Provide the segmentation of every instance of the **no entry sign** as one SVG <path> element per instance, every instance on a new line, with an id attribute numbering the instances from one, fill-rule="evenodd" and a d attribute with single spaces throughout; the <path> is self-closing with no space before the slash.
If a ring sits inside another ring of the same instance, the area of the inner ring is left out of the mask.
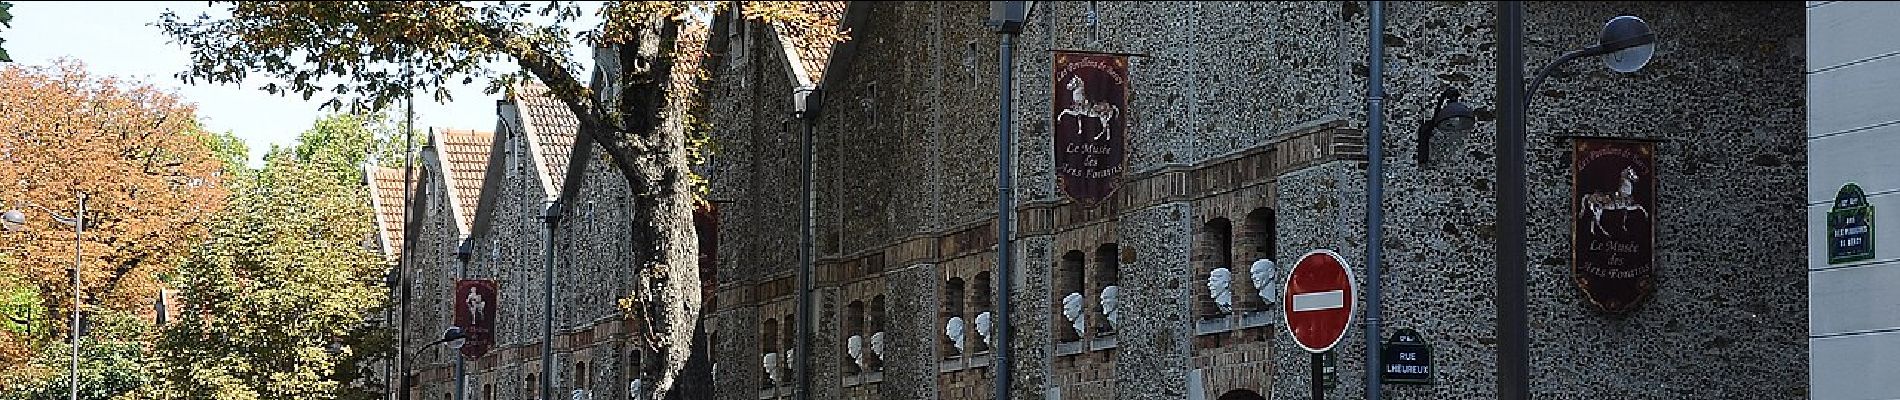
<path id="1" fill-rule="evenodd" d="M 1282 303 L 1287 329 L 1299 346 L 1309 352 L 1318 353 L 1330 350 L 1343 336 L 1350 323 L 1355 310 L 1356 282 L 1344 259 L 1332 251 L 1323 249 L 1312 251 L 1302 256 L 1294 266 L 1286 279 Z"/>

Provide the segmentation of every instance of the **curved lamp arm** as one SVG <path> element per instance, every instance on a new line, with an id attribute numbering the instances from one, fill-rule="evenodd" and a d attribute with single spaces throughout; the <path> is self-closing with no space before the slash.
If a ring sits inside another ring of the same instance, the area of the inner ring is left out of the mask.
<path id="1" fill-rule="evenodd" d="M 1528 110 L 1530 105 L 1536 96 L 1538 89 L 1551 72 L 1556 68 L 1562 65 L 1579 58 L 1592 55 L 1599 55 L 1603 53 L 1600 47 L 1592 47 L 1590 48 L 1582 49 L 1569 52 L 1539 69 L 1529 86 L 1524 93 L 1524 108 Z"/>

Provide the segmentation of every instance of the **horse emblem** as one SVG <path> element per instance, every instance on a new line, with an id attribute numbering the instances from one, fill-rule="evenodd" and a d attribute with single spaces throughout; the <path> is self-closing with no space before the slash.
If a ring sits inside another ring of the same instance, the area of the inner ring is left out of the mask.
<path id="1" fill-rule="evenodd" d="M 1619 222 L 1621 230 L 1627 232 L 1628 211 L 1641 212 L 1645 218 L 1651 217 L 1642 205 L 1638 204 L 1633 196 L 1634 183 L 1641 178 L 1632 167 L 1626 167 L 1620 175 L 1621 181 L 1618 189 L 1613 192 L 1602 192 L 1586 194 L 1581 197 L 1579 209 L 1579 217 L 1589 214 L 1592 220 L 1589 229 L 1590 233 L 1606 236 L 1611 233 L 1602 225 L 1602 216 L 1605 211 L 1626 211 Z"/>
<path id="2" fill-rule="evenodd" d="M 1099 133 L 1091 137 L 1091 141 L 1107 140 L 1111 138 L 1110 122 L 1116 117 L 1118 111 L 1115 105 L 1106 101 L 1095 101 L 1087 97 L 1080 76 L 1071 76 L 1064 87 L 1070 91 L 1071 105 L 1066 109 L 1062 110 L 1058 118 L 1066 116 L 1076 116 L 1097 119 L 1102 127 Z"/>

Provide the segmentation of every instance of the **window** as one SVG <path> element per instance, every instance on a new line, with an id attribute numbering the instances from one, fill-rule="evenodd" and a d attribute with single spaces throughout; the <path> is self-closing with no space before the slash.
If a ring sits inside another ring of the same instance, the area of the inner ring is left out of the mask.
<path id="1" fill-rule="evenodd" d="M 1233 291 L 1233 282 L 1238 275 L 1232 265 L 1232 249 L 1231 245 L 1232 229 L 1231 222 L 1225 218 L 1216 218 L 1204 224 L 1195 250 L 1194 259 L 1199 266 L 1197 275 L 1199 279 L 1193 286 L 1197 294 L 1198 314 L 1202 319 L 1214 319 L 1226 316 L 1231 310 L 1237 297 Z"/>
<path id="2" fill-rule="evenodd" d="M 1090 285 L 1096 297 L 1087 300 L 1094 302 L 1096 312 L 1090 313 L 1091 327 L 1090 331 L 1097 337 L 1114 335 L 1115 324 L 1119 319 L 1119 253 L 1117 244 L 1109 243 L 1099 247 L 1095 253 L 1094 268 L 1089 271 Z"/>
<path id="3" fill-rule="evenodd" d="M 881 371 L 881 360 L 882 352 L 884 348 L 884 333 L 885 320 L 884 295 L 874 296 L 869 306 L 866 332 L 871 332 L 866 339 L 866 346 L 868 365 L 867 369 L 871 371 Z"/>
<path id="4" fill-rule="evenodd" d="M 588 372 L 586 362 L 576 362 L 573 373 L 574 373 L 575 390 L 588 390 Z"/>
<path id="5" fill-rule="evenodd" d="M 797 324 L 804 323 L 790 315 L 786 315 L 783 320 L 787 322 L 781 326 L 782 334 L 780 335 L 784 358 L 781 364 L 781 372 L 785 378 L 783 380 L 785 384 L 789 386 L 792 383 L 795 372 L 793 368 L 798 356 L 795 352 L 796 346 Z"/>
<path id="6" fill-rule="evenodd" d="M 1268 309 L 1268 302 L 1259 295 L 1264 289 L 1271 295 L 1277 292 L 1277 287 L 1261 288 L 1262 285 L 1276 285 L 1279 269 L 1269 265 L 1261 265 L 1257 271 L 1255 265 L 1257 260 L 1274 260 L 1276 256 L 1276 237 L 1275 217 L 1272 209 L 1258 208 L 1248 214 L 1242 227 L 1240 237 L 1236 238 L 1236 251 L 1234 262 L 1234 303 L 1237 310 L 1244 311 L 1263 311 Z"/>
<path id="7" fill-rule="evenodd" d="M 527 392 L 527 399 L 540 399 L 538 394 L 539 388 L 536 375 L 532 373 L 526 375 L 524 382 L 524 391 Z"/>
<path id="8" fill-rule="evenodd" d="M 861 364 L 869 351 L 867 347 L 868 336 L 864 331 L 866 314 L 864 301 L 853 301 L 847 305 L 846 315 L 843 321 L 843 332 L 846 357 L 841 357 L 842 367 L 847 374 L 854 374 L 862 372 Z"/>
<path id="9" fill-rule="evenodd" d="M 966 337 L 969 329 L 968 322 L 963 317 L 963 312 L 965 289 L 964 280 L 959 277 L 949 279 L 946 283 L 944 288 L 940 320 L 944 322 L 940 327 L 940 332 L 944 335 L 941 341 L 941 353 L 946 360 L 962 356 L 960 347 L 967 345 Z"/>
<path id="10" fill-rule="evenodd" d="M 970 283 L 970 296 L 969 300 L 971 317 L 966 326 L 973 334 L 967 335 L 968 341 L 966 347 L 970 348 L 975 352 L 988 352 L 990 346 L 986 343 L 998 327 L 991 324 L 995 315 L 991 313 L 991 298 L 992 294 L 989 271 L 976 273 Z"/>
<path id="11" fill-rule="evenodd" d="M 482 400 L 494 400 L 494 390 L 492 384 L 484 384 L 482 388 Z"/>
<path id="12" fill-rule="evenodd" d="M 762 324 L 760 345 L 764 360 L 764 369 L 768 378 L 763 382 L 765 388 L 769 389 L 779 380 L 783 378 L 780 372 L 784 361 L 777 347 L 779 326 L 778 319 L 768 319 Z"/>
<path id="13" fill-rule="evenodd" d="M 1080 340 L 1084 325 L 1081 323 L 1086 313 L 1086 297 L 1083 293 L 1085 256 L 1082 251 L 1069 251 L 1063 255 L 1057 266 L 1053 286 L 1056 292 L 1052 294 L 1054 312 L 1050 315 L 1061 317 L 1057 322 L 1056 337 L 1060 343 Z"/>

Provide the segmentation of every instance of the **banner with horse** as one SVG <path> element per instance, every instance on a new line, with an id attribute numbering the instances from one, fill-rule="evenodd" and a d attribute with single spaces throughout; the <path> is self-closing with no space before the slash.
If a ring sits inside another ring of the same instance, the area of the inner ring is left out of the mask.
<path id="1" fill-rule="evenodd" d="M 1130 88 L 1128 55 L 1059 51 L 1054 54 L 1054 89 L 1052 94 L 1054 135 L 1054 168 L 1062 194 L 1085 207 L 1093 207 L 1109 199 L 1121 183 L 1126 167 Z"/>
<path id="2" fill-rule="evenodd" d="M 1576 138 L 1572 160 L 1573 187 L 1571 192 L 1572 224 L 1573 278 L 1588 300 L 1602 310 L 1615 313 L 1626 312 L 1636 307 L 1655 290 L 1655 222 L 1659 219 L 1656 204 L 1657 179 L 1654 142 L 1601 138 Z"/>

